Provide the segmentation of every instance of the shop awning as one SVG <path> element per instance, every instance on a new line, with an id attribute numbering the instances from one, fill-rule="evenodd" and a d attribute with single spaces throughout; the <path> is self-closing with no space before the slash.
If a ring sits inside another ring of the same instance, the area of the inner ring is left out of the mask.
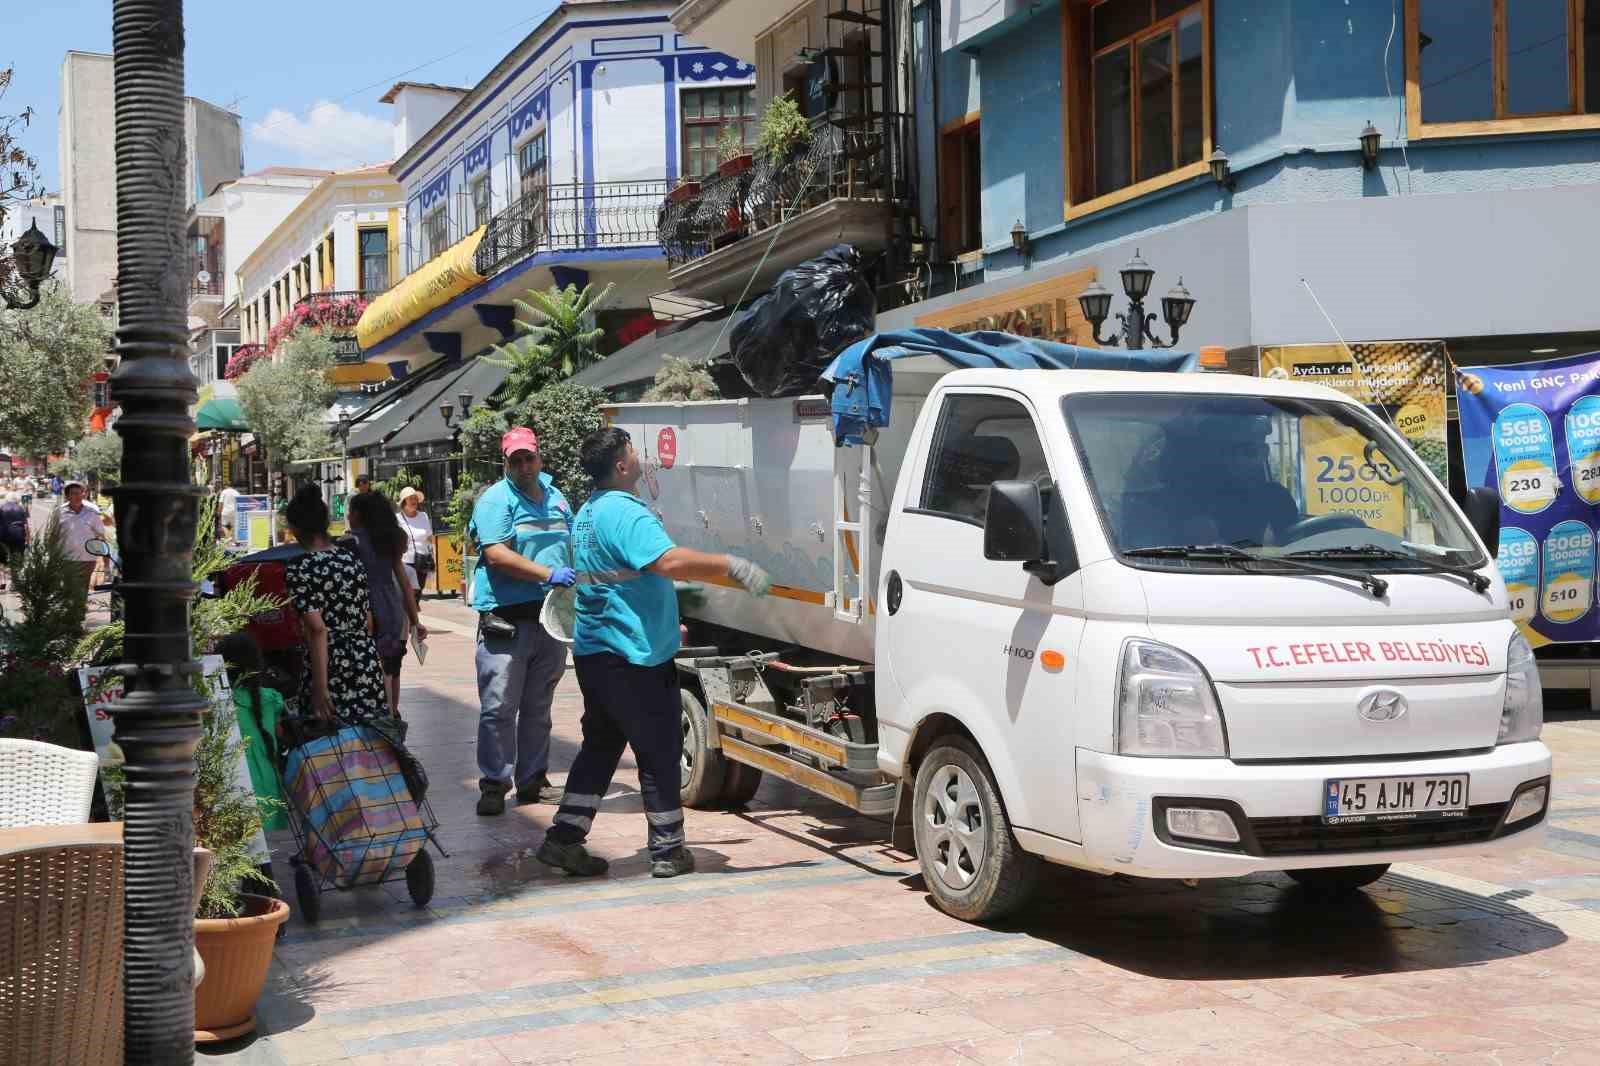
<path id="1" fill-rule="evenodd" d="M 427 313 L 443 305 L 486 279 L 475 268 L 475 252 L 486 231 L 486 226 L 480 228 L 413 272 L 370 304 L 362 315 L 355 332 L 362 350 L 370 349 Z"/>
<path id="2" fill-rule="evenodd" d="M 326 376 L 330 384 L 343 386 L 390 381 L 393 374 L 388 364 L 377 361 L 336 365 L 328 369 Z"/>
<path id="3" fill-rule="evenodd" d="M 729 311 L 672 327 L 665 327 L 644 336 L 602 360 L 577 372 L 570 380 L 574 384 L 603 389 L 615 389 L 626 385 L 650 384 L 668 356 L 687 360 L 700 365 L 728 352 L 732 330 L 727 321 Z"/>
<path id="4" fill-rule="evenodd" d="M 239 401 L 235 398 L 221 397 L 214 397 L 201 405 L 196 414 L 196 424 L 198 429 L 231 432 L 249 432 L 249 426 L 244 417 Z"/>
<path id="5" fill-rule="evenodd" d="M 441 400 L 448 399 L 459 407 L 456 397 L 461 391 L 473 394 L 475 407 L 485 402 L 503 384 L 510 368 L 480 356 L 467 362 L 460 372 L 448 376 L 438 386 L 418 391 L 429 393 L 429 401 L 418 409 L 400 431 L 386 442 L 386 447 L 401 447 L 451 440 L 454 432 L 445 425 L 437 406 Z"/>
<path id="6" fill-rule="evenodd" d="M 438 381 L 452 377 L 461 369 L 462 364 L 446 365 L 447 361 L 440 360 L 412 374 L 380 396 L 380 400 L 363 413 L 353 427 L 347 446 L 348 451 L 353 455 L 363 450 L 381 445 L 413 416 L 423 404 L 435 397 Z"/>

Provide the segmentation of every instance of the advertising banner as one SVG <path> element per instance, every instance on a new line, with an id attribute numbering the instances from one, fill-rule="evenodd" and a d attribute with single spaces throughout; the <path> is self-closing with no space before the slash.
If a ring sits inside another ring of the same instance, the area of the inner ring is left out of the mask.
<path id="1" fill-rule="evenodd" d="M 236 513 L 234 528 L 234 545 L 252 551 L 262 550 L 275 544 L 274 529 L 274 514 L 271 498 L 265 495 L 239 495 L 235 503 Z"/>
<path id="2" fill-rule="evenodd" d="M 1502 525 L 1497 564 L 1508 589 L 1513 616 L 1532 645 L 1600 640 L 1600 611 L 1595 611 L 1597 505 L 1600 501 L 1600 353 L 1510 366 L 1459 368 L 1457 385 L 1466 484 L 1493 488 L 1500 497 Z"/>
<path id="3" fill-rule="evenodd" d="M 1446 389 L 1448 354 L 1440 341 L 1366 342 L 1352 345 L 1300 345 L 1262 348 L 1260 360 L 1261 377 L 1326 385 L 1377 410 L 1401 433 L 1442 484 L 1448 484 Z M 1307 515 L 1345 513 L 1359 515 L 1369 526 L 1400 535 L 1405 531 L 1407 503 L 1403 486 L 1389 485 L 1363 455 L 1365 439 L 1359 432 L 1328 431 L 1301 441 L 1303 484 L 1309 487 L 1304 505 Z"/>

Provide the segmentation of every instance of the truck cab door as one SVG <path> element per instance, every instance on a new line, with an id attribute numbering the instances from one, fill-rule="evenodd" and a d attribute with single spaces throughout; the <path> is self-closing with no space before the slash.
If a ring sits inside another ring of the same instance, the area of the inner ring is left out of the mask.
<path id="1" fill-rule="evenodd" d="M 1080 581 L 1074 574 L 1049 587 L 1019 563 L 987 560 L 984 555 L 984 519 L 991 482 L 1028 478 L 1051 484 L 1060 476 L 1044 446 L 1036 414 L 1022 395 L 997 388 L 975 388 L 944 391 L 919 456 L 908 461 L 898 512 L 891 515 L 882 561 L 888 610 L 879 614 L 878 655 L 886 657 L 895 698 L 878 700 L 885 744 L 905 743 L 928 715 L 952 715 L 972 732 L 990 763 L 1013 825 L 1078 840 L 1074 776 L 1076 655 L 1084 627 Z"/>

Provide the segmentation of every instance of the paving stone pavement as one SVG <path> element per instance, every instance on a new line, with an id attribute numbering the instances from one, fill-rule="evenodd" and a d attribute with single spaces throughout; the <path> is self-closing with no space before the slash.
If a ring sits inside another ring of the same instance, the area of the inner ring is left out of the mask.
<path id="1" fill-rule="evenodd" d="M 428 600 L 423 613 L 458 632 L 436 631 L 426 667 L 407 660 L 402 701 L 440 820 L 437 893 L 429 908 L 413 908 L 403 883 L 325 894 L 319 927 L 292 917 L 277 950 L 256 1037 L 201 1053 L 204 1064 L 308 1064 L 713 1064 L 1138 1063 L 1142 1065 L 1321 1063 L 1510 1066 L 1600 1064 L 1600 723 L 1585 716 L 1551 720 L 1544 735 L 1557 753 L 1554 827 L 1543 847 L 1512 857 L 1401 865 L 1357 899 L 1337 905 L 1311 900 L 1279 874 L 1188 886 L 1052 871 L 1038 902 L 1014 920 L 986 930 L 949 919 L 931 906 L 913 861 L 882 843 L 879 824 L 769 779 L 744 812 L 688 812 L 687 832 L 700 872 L 666 882 L 649 878 L 643 820 L 631 758 L 605 801 L 590 843 L 613 863 L 610 877 L 582 882 L 544 868 L 532 858 L 554 808 L 513 804 L 501 818 L 477 818 L 470 618 L 456 602 Z M 575 752 L 581 703 L 570 671 L 557 693 L 552 775 L 559 783 Z M 286 833 L 272 841 L 280 861 L 294 849 Z"/>

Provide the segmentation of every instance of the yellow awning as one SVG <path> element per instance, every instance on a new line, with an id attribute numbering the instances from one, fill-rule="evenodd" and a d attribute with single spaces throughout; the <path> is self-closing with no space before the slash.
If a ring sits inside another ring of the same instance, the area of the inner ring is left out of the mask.
<path id="1" fill-rule="evenodd" d="M 487 227 L 481 227 L 405 278 L 370 304 L 358 323 L 356 333 L 360 347 L 364 350 L 371 348 L 431 311 L 485 280 L 475 268 L 475 253 Z"/>
<path id="2" fill-rule="evenodd" d="M 383 363 L 365 363 L 339 364 L 327 369 L 326 378 L 331 384 L 344 385 L 389 381 L 392 375 L 389 367 Z"/>

